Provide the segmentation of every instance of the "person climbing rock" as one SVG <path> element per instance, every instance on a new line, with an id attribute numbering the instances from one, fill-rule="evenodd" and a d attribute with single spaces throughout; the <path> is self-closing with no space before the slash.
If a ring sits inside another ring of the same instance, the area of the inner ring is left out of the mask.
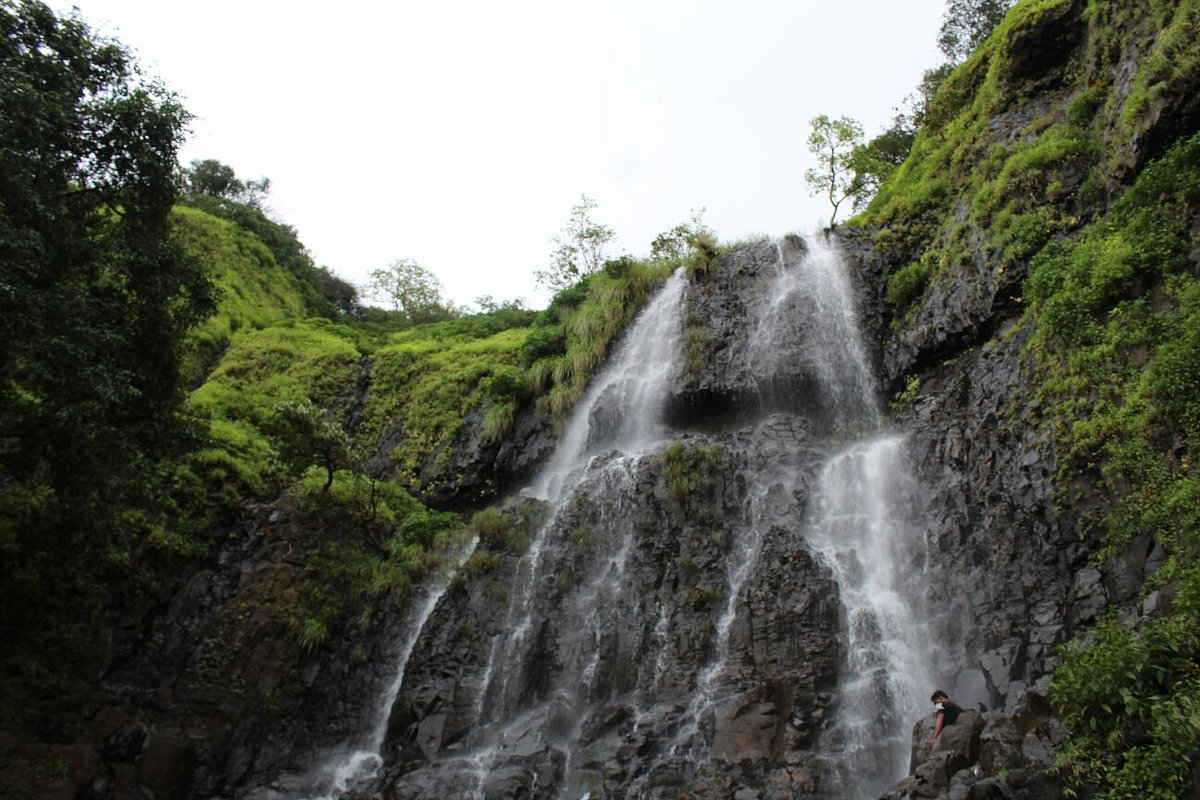
<path id="1" fill-rule="evenodd" d="M 951 701 L 948 695 L 943 690 L 937 690 L 931 696 L 931 701 L 936 705 L 936 719 L 934 732 L 930 740 L 930 747 L 934 745 L 942 729 L 946 726 L 955 724 L 959 716 L 964 711 L 961 707 Z"/>

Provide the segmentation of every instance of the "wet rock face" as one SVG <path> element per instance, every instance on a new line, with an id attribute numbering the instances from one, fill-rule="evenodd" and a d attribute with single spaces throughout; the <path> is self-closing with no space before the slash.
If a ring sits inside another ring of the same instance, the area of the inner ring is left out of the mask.
<path id="1" fill-rule="evenodd" d="M 775 242 L 763 240 L 723 254 L 714 270 L 688 287 L 685 327 L 685 364 L 678 384 L 667 400 L 666 417 L 675 427 L 737 425 L 749 415 L 776 412 L 796 413 L 818 426 L 829 427 L 838 422 L 847 403 L 855 406 L 851 413 L 861 413 L 862 397 L 844 398 L 831 391 L 827 359 L 830 331 L 821 329 L 823 291 L 828 279 L 820 274 L 809 275 L 798 269 L 814 245 L 794 235 Z M 834 331 L 837 349 L 844 348 L 843 331 Z"/>
<path id="2" fill-rule="evenodd" d="M 981 674 L 967 696 L 957 687 L 947 687 L 960 704 L 1003 708 L 1013 690 L 1031 682 L 1050 668 L 1053 646 L 1069 635 L 1069 587 L 1077 570 L 1085 568 L 1086 554 L 1071 519 L 1061 517 L 1055 506 L 1053 447 L 1029 424 L 1022 424 L 1021 414 L 1035 414 L 1036 409 L 1011 409 L 1015 392 L 1025 378 L 1019 360 L 1022 331 L 1013 331 L 1011 336 L 974 351 L 928 375 L 912 408 L 902 416 L 902 424 L 911 431 L 910 448 L 928 496 L 924 524 L 935 542 L 945 581 L 931 588 L 933 605 L 940 608 L 943 640 L 957 643 L 962 650 L 942 666 L 948 675 Z"/>
<path id="3" fill-rule="evenodd" d="M 567 796 L 620 797 L 636 787 L 648 797 L 675 797 L 685 783 L 696 780 L 696 762 L 712 753 L 714 775 L 749 764 L 764 783 L 763 766 L 798 759 L 814 741 L 839 665 L 837 594 L 827 571 L 808 550 L 800 531 L 804 500 L 822 453 L 807 442 L 806 426 L 794 418 L 776 416 L 751 429 L 719 437 L 684 436 L 679 456 L 660 452 L 633 459 L 616 453 L 596 461 L 526 554 L 476 559 L 489 570 L 456 584 L 429 622 L 406 669 L 406 679 L 391 720 L 388 790 L 393 797 L 440 798 L 470 787 L 488 797 Z M 686 492 L 667 481 L 671 460 L 703 452 L 716 464 L 691 475 Z M 771 460 L 788 448 L 795 480 L 762 482 L 752 464 Z M 735 552 L 748 526 L 758 526 L 754 552 Z M 747 568 L 744 580 L 730 574 L 739 564 Z"/>
<path id="4" fill-rule="evenodd" d="M 941 640 L 956 644 L 939 666 L 959 704 L 1011 711 L 1016 698 L 1055 666 L 1055 648 L 1093 622 L 1112 604 L 1128 601 L 1156 565 L 1153 542 L 1132 542 L 1128 551 L 1099 570 L 1089 565 L 1090 545 L 1079 534 L 1073 515 L 1055 502 L 1056 448 L 1039 427 L 1037 402 L 1022 388 L 1032 384 L 1020 354 L 1029 332 L 1013 323 L 987 344 L 925 373 L 913 405 L 898 415 L 897 422 L 911 432 L 908 446 L 925 493 L 922 523 L 935 547 L 937 566 L 944 579 L 930 587 Z"/>

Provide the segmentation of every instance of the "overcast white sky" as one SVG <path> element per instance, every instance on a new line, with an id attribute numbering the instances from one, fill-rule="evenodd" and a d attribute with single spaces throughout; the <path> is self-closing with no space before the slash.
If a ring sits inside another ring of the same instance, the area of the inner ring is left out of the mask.
<path id="1" fill-rule="evenodd" d="M 399 257 L 413 258 L 440 277 L 450 299 L 464 305 L 485 294 L 542 307 L 549 297 L 533 285 L 532 270 L 547 266 L 553 236 L 583 193 L 598 202 L 593 218 L 617 229 L 621 251 L 644 256 L 653 237 L 701 208 L 722 241 L 815 229 L 830 214 L 827 201 L 810 197 L 801 176 L 814 161 L 805 146 L 809 119 L 821 113 L 857 117 L 871 136 L 883 130 L 925 70 L 939 61 L 935 40 L 944 0 L 488 0 L 309 3 L 244 0 L 184 4 L 154 0 L 79 0 L 51 4 L 61 12 L 77 6 L 93 28 L 133 48 L 146 70 L 161 77 L 196 117 L 182 159 L 216 158 L 245 178 L 270 177 L 269 206 L 277 218 L 295 227 L 317 262 L 354 283 Z"/>

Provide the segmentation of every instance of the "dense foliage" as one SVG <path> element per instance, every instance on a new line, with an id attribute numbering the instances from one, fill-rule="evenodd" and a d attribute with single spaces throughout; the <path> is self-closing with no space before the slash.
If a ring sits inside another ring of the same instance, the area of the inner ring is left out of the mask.
<path id="1" fill-rule="evenodd" d="M 1066 648 L 1054 676 L 1053 699 L 1070 732 L 1059 767 L 1071 791 L 1106 798 L 1180 797 L 1190 789 L 1200 751 L 1199 481 L 1194 468 L 1200 437 L 1200 271 L 1195 260 L 1200 237 L 1200 139 L 1184 138 L 1168 149 L 1170 136 L 1195 132 L 1190 124 L 1160 125 L 1158 104 L 1200 84 L 1200 2 L 1129 4 L 1108 0 L 1029 0 L 1015 5 L 983 43 L 947 74 L 927 106 L 911 154 L 854 224 L 872 232 L 874 244 L 891 265 L 885 293 L 894 324 L 921 325 L 930 299 L 958 291 L 988 297 L 1017 311 L 1037 330 L 1024 354 L 1035 388 L 1014 395 L 1011 414 L 1051 430 L 1059 458 L 1060 505 L 1080 517 L 1086 537 L 1098 544 L 1097 565 L 1137 552 L 1156 568 L 1133 603 Z M 1155 155 L 1129 187 L 1131 166 Z M 1117 64 L 1135 67 L 1116 85 Z"/>
<path id="2" fill-rule="evenodd" d="M 1200 278 L 1195 260 L 1200 233 L 1200 135 L 1180 141 L 1162 160 L 1147 167 L 1107 216 L 1068 242 L 1051 244 L 1039 253 L 1025 287 L 1040 329 L 1033 346 L 1044 380 L 1041 391 L 1066 458 L 1060 470 L 1065 502 L 1082 511 L 1090 532 L 1101 540 L 1104 554 L 1117 555 L 1132 547 L 1161 547 L 1166 557 L 1145 588 L 1148 614 L 1110 618 L 1082 641 L 1072 644 L 1056 677 L 1053 695 L 1074 735 L 1064 753 L 1063 770 L 1078 783 L 1099 783 L 1101 798 L 1171 798 L 1183 795 L 1200 752 L 1200 476 L 1194 463 L 1200 450 Z"/>
<path id="3" fill-rule="evenodd" d="M 38 2 L 2 2 L 0 6 L 0 557 L 0 605 L 3 609 L 5 674 L 21 674 L 60 649 L 95 607 L 104 570 L 122 560 L 127 539 L 120 509 L 152 504 L 156 455 L 178 446 L 184 429 L 178 413 L 183 394 L 179 370 L 188 331 L 213 309 L 212 285 L 204 271 L 169 238 L 170 212 L 178 196 L 176 153 L 188 116 L 172 93 L 140 76 L 125 49 L 95 36 L 75 17 L 60 19 Z"/>

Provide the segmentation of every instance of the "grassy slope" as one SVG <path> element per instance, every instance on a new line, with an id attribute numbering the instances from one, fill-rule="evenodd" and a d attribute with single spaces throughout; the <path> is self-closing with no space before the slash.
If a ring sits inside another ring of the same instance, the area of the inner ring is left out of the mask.
<path id="1" fill-rule="evenodd" d="M 201 445 L 168 470 L 173 477 L 168 508 L 148 525 L 148 538 L 160 551 L 188 557 L 204 554 L 227 519 L 246 503 L 284 502 L 298 522 L 295 528 L 327 531 L 321 536 L 300 535 L 291 544 L 305 565 L 305 584 L 289 614 L 298 647 L 317 647 L 354 611 L 402 594 L 428 565 L 445 533 L 462 527 L 458 517 L 424 508 L 410 493 L 435 482 L 453 484 L 452 447 L 473 408 L 484 411 L 483 440 L 504 437 L 521 413 L 564 414 L 623 326 L 674 265 L 622 262 L 566 291 L 542 314 L 511 309 L 404 328 L 314 317 L 309 286 L 280 260 L 303 250 L 295 240 L 267 243 L 236 221 L 239 209 L 221 208 L 223 219 L 192 206 L 176 210 L 175 231 L 190 255 L 201 260 L 223 292 L 219 313 L 195 333 L 195 351 L 188 368 L 196 379 L 189 406 L 208 431 Z M 315 454 L 308 469 L 287 457 L 280 411 L 282 403 L 307 404 L 338 432 L 334 484 L 325 492 L 323 459 Z"/>

